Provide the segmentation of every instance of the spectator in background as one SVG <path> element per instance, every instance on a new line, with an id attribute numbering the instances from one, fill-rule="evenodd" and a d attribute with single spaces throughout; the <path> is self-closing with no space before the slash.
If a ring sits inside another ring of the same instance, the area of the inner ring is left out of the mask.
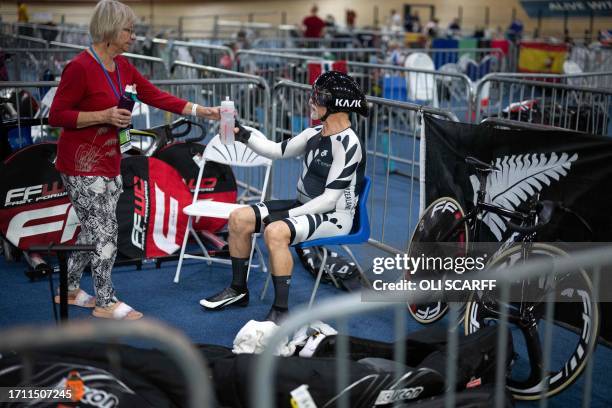
<path id="1" fill-rule="evenodd" d="M 302 25 L 303 27 L 303 34 L 305 38 L 322 38 L 326 24 L 322 19 L 317 16 L 318 8 L 315 4 L 311 9 L 311 14 L 303 19 Z"/>
<path id="2" fill-rule="evenodd" d="M 421 32 L 422 28 L 420 17 L 418 11 L 415 11 L 410 18 L 411 18 L 412 24 L 412 30 L 410 31 L 417 33 Z"/>
<path id="3" fill-rule="evenodd" d="M 25 25 L 29 22 L 29 17 L 28 8 L 26 4 L 22 2 L 18 2 L 17 15 L 17 19 L 18 23 L 22 23 Z M 30 36 L 32 35 L 32 28 L 26 26 L 18 26 L 18 34 Z"/>
<path id="4" fill-rule="evenodd" d="M 429 22 L 425 25 L 424 29 L 424 33 L 429 39 L 433 39 L 437 37 L 439 33 L 439 22 L 438 18 L 432 17 Z"/>
<path id="5" fill-rule="evenodd" d="M 522 21 L 519 19 L 514 19 L 509 26 L 507 30 L 507 38 L 511 41 L 516 42 L 514 41 L 518 41 L 522 38 L 524 27 Z M 534 37 L 536 37 L 536 38 L 540 35 Z"/>
<path id="6" fill-rule="evenodd" d="M 387 24 L 391 32 L 397 32 L 402 31 L 402 19 L 400 14 L 394 9 L 392 9 L 390 13 L 389 19 Z"/>
<path id="7" fill-rule="evenodd" d="M 459 18 L 454 18 L 448 27 L 449 35 L 452 36 L 460 36 L 461 32 L 461 29 L 460 22 Z"/>
<path id="8" fill-rule="evenodd" d="M 336 31 L 336 24 L 334 16 L 330 14 L 328 14 L 325 19 L 325 32 L 327 35 L 332 36 Z"/>
<path id="9" fill-rule="evenodd" d="M 572 46 L 574 42 L 571 36 L 570 35 L 568 28 L 564 29 L 564 40 L 563 40 L 568 46 Z"/>
<path id="10" fill-rule="evenodd" d="M 399 42 L 395 40 L 391 40 L 388 43 L 387 59 L 386 57 L 385 63 L 392 65 L 403 65 L 404 61 Z"/>
<path id="11" fill-rule="evenodd" d="M 28 23 L 29 21 L 29 16 L 28 9 L 27 5 L 23 2 L 18 2 L 17 5 L 18 5 L 17 16 L 17 21 L 21 23 Z"/>
<path id="12" fill-rule="evenodd" d="M 346 24 L 348 29 L 351 30 L 355 28 L 356 17 L 357 15 L 355 11 L 351 9 L 347 9 L 346 12 Z"/>

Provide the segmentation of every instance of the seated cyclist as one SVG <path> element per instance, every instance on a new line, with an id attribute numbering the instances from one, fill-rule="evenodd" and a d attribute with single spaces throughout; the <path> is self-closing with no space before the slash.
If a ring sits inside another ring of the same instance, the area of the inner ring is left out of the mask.
<path id="1" fill-rule="evenodd" d="M 231 285 L 217 294 L 201 300 L 200 304 L 207 309 L 220 309 L 230 305 L 247 306 L 249 301 L 247 275 L 252 233 L 264 231 L 264 239 L 270 255 L 270 263 L 275 293 L 274 303 L 265 320 L 277 323 L 284 318 L 288 311 L 288 294 L 293 265 L 293 259 L 288 247 L 304 241 L 350 233 L 357 201 L 365 170 L 366 158 L 364 147 L 351 127 L 349 112 L 356 112 L 363 116 L 368 116 L 368 108 L 364 93 L 350 76 L 336 71 L 321 74 L 314 83 L 309 101 L 312 120 L 321 120 L 322 125 L 306 129 L 296 136 L 278 143 L 261 138 L 251 137 L 250 132 L 240 126 L 236 130 L 236 140 L 246 144 L 258 154 L 273 159 L 287 158 L 303 155 L 302 173 L 297 183 L 297 200 L 272 200 L 232 211 L 229 218 L 229 245 L 233 275 Z"/>

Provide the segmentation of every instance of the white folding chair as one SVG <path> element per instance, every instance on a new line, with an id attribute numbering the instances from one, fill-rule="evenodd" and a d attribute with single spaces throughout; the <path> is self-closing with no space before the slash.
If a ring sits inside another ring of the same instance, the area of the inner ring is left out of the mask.
<path id="1" fill-rule="evenodd" d="M 420 72 L 409 72 L 407 76 L 408 94 L 408 98 L 410 102 L 436 107 L 438 107 L 438 99 L 436 85 L 434 75 Z M 434 71 L 435 67 L 434 63 L 430 56 L 424 53 L 417 52 L 409 55 L 405 60 L 404 67 L 409 68 Z"/>
<path id="2" fill-rule="evenodd" d="M 242 143 L 236 142 L 232 145 L 225 145 L 221 143 L 219 135 L 215 135 L 207 145 L 204 151 L 197 180 L 194 191 L 192 204 L 182 210 L 188 217 L 187 231 L 184 238 L 174 279 L 175 284 L 179 282 L 183 259 L 198 259 L 205 260 L 209 265 L 213 262 L 231 265 L 231 260 L 211 257 L 203 243 L 193 227 L 193 217 L 208 217 L 228 219 L 231 212 L 238 208 L 245 207 L 247 204 L 237 204 L 216 202 L 208 200 L 198 200 L 199 189 L 206 161 L 211 161 L 235 167 L 265 167 L 265 173 L 260 195 L 257 201 L 263 201 L 269 182 L 272 160 L 259 155 Z M 249 272 L 251 267 L 251 262 L 254 252 L 258 253 L 259 260 L 258 265 L 263 272 L 267 272 L 262 252 L 255 241 L 258 234 L 253 234 L 251 250 L 249 257 Z M 190 234 L 194 238 L 201 250 L 203 255 L 189 254 L 185 252 L 186 247 Z M 246 126 L 244 127 L 251 132 L 251 137 L 266 138 L 259 130 Z"/>

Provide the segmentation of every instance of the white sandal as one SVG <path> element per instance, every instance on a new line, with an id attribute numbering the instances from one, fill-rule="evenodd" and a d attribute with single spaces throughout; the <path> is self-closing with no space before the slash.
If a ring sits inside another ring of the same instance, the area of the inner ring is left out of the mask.
<path id="1" fill-rule="evenodd" d="M 78 289 L 78 293 L 74 298 L 68 297 L 68 304 L 86 308 L 95 308 L 95 297 L 90 295 L 82 289 Z M 58 294 L 54 298 L 54 302 L 59 305 L 60 302 L 60 298 Z"/>
<path id="2" fill-rule="evenodd" d="M 130 306 L 125 303 L 121 302 L 116 302 L 114 305 L 108 308 L 101 308 L 97 307 L 93 310 L 92 315 L 99 318 L 103 318 L 119 320 L 137 320 L 143 317 L 142 313 L 135 310 Z"/>

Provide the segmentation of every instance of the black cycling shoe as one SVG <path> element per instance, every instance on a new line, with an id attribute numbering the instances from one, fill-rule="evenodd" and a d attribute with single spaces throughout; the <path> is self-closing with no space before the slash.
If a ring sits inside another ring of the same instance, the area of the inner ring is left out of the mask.
<path id="1" fill-rule="evenodd" d="M 240 306 L 244 307 L 248 305 L 249 301 L 249 293 L 247 288 L 244 293 L 237 290 L 230 286 L 218 293 L 205 299 L 200 300 L 200 305 L 205 308 L 211 310 L 218 310 L 230 305 Z"/>
<path id="2" fill-rule="evenodd" d="M 287 310 L 289 309 L 278 309 L 274 307 L 272 307 L 268 313 L 268 314 L 264 320 L 265 321 L 270 321 L 276 324 L 276 325 L 280 325 L 288 316 L 289 311 Z"/>

